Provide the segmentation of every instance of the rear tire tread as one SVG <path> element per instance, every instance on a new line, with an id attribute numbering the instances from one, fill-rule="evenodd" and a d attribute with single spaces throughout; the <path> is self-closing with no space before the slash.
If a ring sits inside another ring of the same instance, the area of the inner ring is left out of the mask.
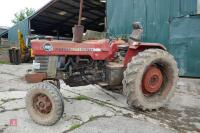
<path id="1" fill-rule="evenodd" d="M 158 108 L 145 107 L 145 105 L 142 105 L 137 95 L 136 91 L 136 87 L 137 87 L 135 83 L 137 79 L 139 73 L 142 73 L 140 72 L 140 68 L 142 68 L 144 64 L 146 64 L 148 61 L 149 60 L 154 57 L 167 57 L 171 59 L 173 66 L 172 66 L 176 72 L 177 69 L 177 77 L 178 77 L 178 70 L 176 60 L 175 62 L 174 57 L 167 52 L 159 49 L 149 49 L 142 52 L 141 52 L 135 57 L 132 60 L 127 66 L 127 68 L 124 73 L 124 78 L 122 82 L 123 84 L 123 91 L 125 96 L 127 96 L 127 102 L 130 107 L 134 107 L 132 106 L 139 108 L 143 110 L 148 110 L 157 109 L 161 107 L 162 106 L 156 107 Z M 175 88 L 177 87 L 173 86 L 172 94 L 174 94 Z M 167 97 L 168 101 L 173 95 L 171 95 Z M 174 77 L 176 84 L 178 79 L 178 78 L 175 77 Z"/>

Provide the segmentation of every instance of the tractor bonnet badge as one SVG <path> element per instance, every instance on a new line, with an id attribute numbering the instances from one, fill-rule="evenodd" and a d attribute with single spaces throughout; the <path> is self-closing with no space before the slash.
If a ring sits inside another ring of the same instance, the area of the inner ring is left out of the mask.
<path id="1" fill-rule="evenodd" d="M 47 43 L 45 45 L 44 43 L 43 49 L 46 51 L 53 51 L 53 46 L 51 44 Z"/>

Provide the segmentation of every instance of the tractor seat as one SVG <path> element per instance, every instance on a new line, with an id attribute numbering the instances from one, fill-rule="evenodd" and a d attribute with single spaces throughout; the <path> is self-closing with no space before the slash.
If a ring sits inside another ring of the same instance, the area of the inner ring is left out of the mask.
<path id="1" fill-rule="evenodd" d="M 142 35 L 143 31 L 143 29 L 140 23 L 141 22 L 134 22 L 132 26 L 133 26 L 133 30 L 129 38 L 129 43 L 132 43 L 133 41 L 140 42 L 141 40 Z"/>

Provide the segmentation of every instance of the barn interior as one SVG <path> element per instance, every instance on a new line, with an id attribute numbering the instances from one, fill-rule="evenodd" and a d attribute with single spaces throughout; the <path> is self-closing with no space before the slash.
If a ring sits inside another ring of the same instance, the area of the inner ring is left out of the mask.
<path id="1" fill-rule="evenodd" d="M 50 2 L 30 17 L 30 30 L 31 34 L 40 35 L 47 35 L 59 37 L 72 38 L 73 34 L 72 33 L 72 27 L 78 23 L 79 10 L 80 6 L 80 0 L 53 0 Z M 81 20 L 85 30 L 89 30 L 101 32 L 105 31 L 106 27 L 106 0 L 84 0 L 83 5 L 83 11 L 82 18 Z"/>

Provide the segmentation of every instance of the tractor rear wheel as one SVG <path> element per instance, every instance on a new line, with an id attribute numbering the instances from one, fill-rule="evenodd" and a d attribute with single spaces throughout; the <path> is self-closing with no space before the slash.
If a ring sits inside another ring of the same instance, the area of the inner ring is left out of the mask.
<path id="1" fill-rule="evenodd" d="M 168 52 L 158 49 L 149 49 L 142 52 L 141 52 L 135 57 L 132 60 L 128 65 L 126 70 L 124 72 L 123 87 L 123 91 L 124 93 L 127 97 L 127 102 L 130 107 L 135 107 L 139 108 L 143 110 L 149 110 L 158 109 L 166 104 L 173 95 L 176 89 L 177 82 L 178 78 L 178 71 L 177 64 L 173 57 Z"/>
<path id="2" fill-rule="evenodd" d="M 33 120 L 35 122 L 38 124 L 46 126 L 50 126 L 56 123 L 62 116 L 64 109 L 64 105 L 61 93 L 59 91 L 56 86 L 50 83 L 46 82 L 42 82 L 42 83 L 37 84 L 31 88 L 28 92 L 26 96 L 26 107 L 28 112 L 30 116 Z"/>

